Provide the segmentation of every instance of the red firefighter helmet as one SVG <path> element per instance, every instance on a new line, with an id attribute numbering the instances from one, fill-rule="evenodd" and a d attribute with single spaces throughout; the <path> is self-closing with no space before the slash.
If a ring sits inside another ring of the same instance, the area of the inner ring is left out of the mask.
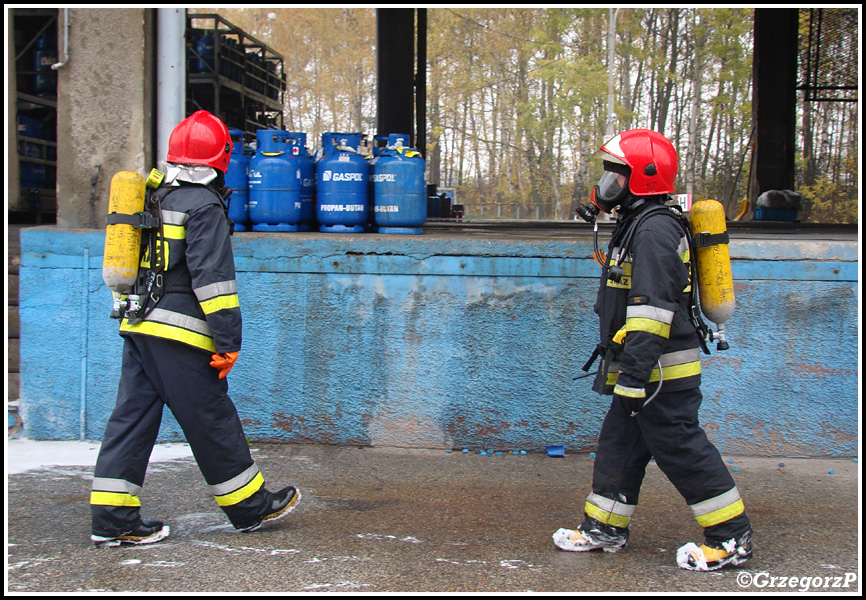
<path id="1" fill-rule="evenodd" d="M 179 123 L 174 129 L 170 135 L 168 152 L 166 160 L 173 163 L 207 165 L 226 173 L 230 162 L 232 145 L 231 137 L 225 124 L 217 117 L 205 110 L 199 110 Z"/>
<path id="2" fill-rule="evenodd" d="M 653 196 L 673 193 L 678 165 L 677 153 L 671 142 L 663 134 L 647 129 L 633 129 L 622 132 L 600 147 L 607 161 L 627 165 L 630 170 L 627 189 L 635 196 Z"/>

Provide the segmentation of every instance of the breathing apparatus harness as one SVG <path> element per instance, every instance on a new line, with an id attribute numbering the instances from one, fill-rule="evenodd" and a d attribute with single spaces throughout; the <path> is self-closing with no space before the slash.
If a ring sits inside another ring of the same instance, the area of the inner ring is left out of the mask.
<path id="1" fill-rule="evenodd" d="M 166 284 L 166 274 L 167 266 L 164 253 L 164 223 L 161 218 L 161 203 L 165 196 L 179 185 L 176 172 L 169 175 L 170 179 L 166 182 L 166 173 L 153 168 L 147 182 L 144 210 L 131 215 L 115 213 L 108 215 L 106 224 L 126 224 L 144 230 L 139 253 L 141 267 L 130 294 L 125 302 L 121 301 L 110 314 L 111 318 L 127 319 L 129 324 L 141 322 L 155 307 L 166 292 L 172 291 L 172 287 Z M 219 197 L 221 206 L 229 225 L 230 237 L 234 232 L 234 222 L 228 217 L 229 199 L 233 190 L 222 186 L 219 191 L 207 182 L 203 185 Z M 217 177 L 215 183 L 220 184 L 225 180 Z M 175 165 L 169 165 L 169 173 Z"/>
<path id="2" fill-rule="evenodd" d="M 640 225 L 648 218 L 655 215 L 666 215 L 674 219 L 685 234 L 689 255 L 689 275 L 690 283 L 687 304 L 676 313 L 675 318 L 687 318 L 695 329 L 701 348 L 707 354 L 711 354 L 705 341 L 709 335 L 709 328 L 700 316 L 700 306 L 697 290 L 695 268 L 695 255 L 687 219 L 678 205 L 671 205 L 662 203 L 651 206 L 636 214 L 635 210 L 646 203 L 646 199 L 631 196 L 622 203 L 620 209 L 626 213 L 622 218 L 621 226 L 614 231 L 610 244 L 616 248 L 616 254 L 610 257 L 606 256 L 598 244 L 598 223 L 596 217 L 600 211 L 599 207 L 594 203 L 579 206 L 575 212 L 584 220 L 593 224 L 593 257 L 606 273 L 606 280 L 618 283 L 622 280 L 623 273 L 622 263 L 629 254 L 635 233 Z M 612 359 L 622 347 L 616 335 L 611 347 L 599 343 L 588 360 L 581 369 L 588 373 L 573 378 L 574 380 L 594 375 L 589 370 L 599 356 L 604 356 L 606 360 Z M 658 360 L 659 382 L 656 389 L 643 405 L 644 408 L 659 394 L 663 384 L 663 370 Z M 682 315 L 684 308 L 686 315 Z"/>

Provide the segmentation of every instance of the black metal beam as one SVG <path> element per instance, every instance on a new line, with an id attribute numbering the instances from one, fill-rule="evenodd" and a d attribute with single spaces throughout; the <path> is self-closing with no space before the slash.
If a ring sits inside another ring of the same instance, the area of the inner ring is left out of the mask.
<path id="1" fill-rule="evenodd" d="M 763 191 L 794 189 L 795 182 L 797 75 L 799 9 L 755 9 L 754 26 L 753 81 L 753 124 L 756 136 L 753 152 L 753 166 L 750 184 L 750 195 L 753 202 Z"/>
<path id="2" fill-rule="evenodd" d="M 413 146 L 419 150 L 426 160 L 426 65 L 427 33 L 427 8 L 418 8 L 417 13 L 417 61 L 415 83 L 416 136 Z"/>
<path id="3" fill-rule="evenodd" d="M 410 134 L 410 145 L 415 146 L 415 92 L 414 88 L 415 50 L 415 9 L 386 9 L 376 8 L 377 100 L 377 134 L 386 136 L 392 133 Z"/>

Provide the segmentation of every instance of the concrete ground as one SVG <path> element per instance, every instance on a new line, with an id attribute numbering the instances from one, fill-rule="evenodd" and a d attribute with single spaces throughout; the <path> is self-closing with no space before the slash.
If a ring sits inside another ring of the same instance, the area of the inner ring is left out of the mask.
<path id="1" fill-rule="evenodd" d="M 559 527 L 577 527 L 590 485 L 593 457 L 582 453 L 553 459 L 541 451 L 491 456 L 456 451 L 302 445 L 255 444 L 253 452 L 271 490 L 290 482 L 300 487 L 303 496 L 294 513 L 251 534 L 235 533 L 217 508 L 191 458 L 151 464 L 142 496 L 144 518 L 160 518 L 172 527 L 170 538 L 150 546 L 97 549 L 89 542 L 90 467 L 43 468 L 7 476 L 7 593 L 88 592 L 255 592 L 288 593 L 331 592 L 364 593 L 450 592 L 454 593 L 703 592 L 715 593 L 809 591 L 855 594 L 860 591 L 859 463 L 849 460 L 724 457 L 737 482 L 755 530 L 755 557 L 742 568 L 714 573 L 685 572 L 675 565 L 676 549 L 690 541 L 700 542 L 700 531 L 686 505 L 654 463 L 650 465 L 627 551 L 618 554 L 561 552 L 554 547 L 551 536 Z"/>

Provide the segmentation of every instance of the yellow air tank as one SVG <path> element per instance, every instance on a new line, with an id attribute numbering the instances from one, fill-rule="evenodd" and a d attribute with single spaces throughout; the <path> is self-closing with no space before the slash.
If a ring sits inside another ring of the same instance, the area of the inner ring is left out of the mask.
<path id="1" fill-rule="evenodd" d="M 725 216 L 723 205 L 716 200 L 708 199 L 694 203 L 689 214 L 696 256 L 698 289 L 702 311 L 707 318 L 718 326 L 718 349 L 723 350 L 729 347 L 725 338 L 724 324 L 733 314 L 735 307 L 735 301 Z"/>
<path id="2" fill-rule="evenodd" d="M 107 224 L 106 231 L 103 265 L 103 279 L 108 288 L 117 294 L 128 294 L 136 281 L 140 259 L 141 229 L 126 223 Z M 137 173 L 129 171 L 121 171 L 113 176 L 110 184 L 109 215 L 131 216 L 144 210 L 146 185 L 144 178 Z"/>

